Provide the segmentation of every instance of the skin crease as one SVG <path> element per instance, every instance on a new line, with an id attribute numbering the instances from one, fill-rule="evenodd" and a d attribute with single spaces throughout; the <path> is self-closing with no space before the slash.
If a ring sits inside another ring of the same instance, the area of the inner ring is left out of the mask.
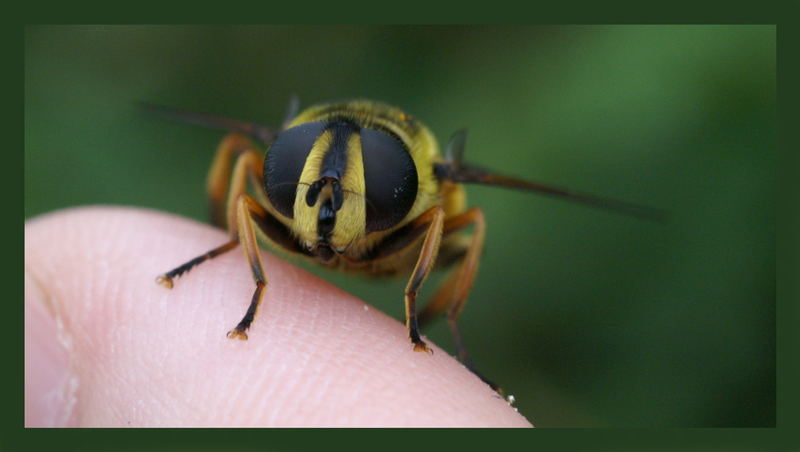
<path id="1" fill-rule="evenodd" d="M 203 264 L 177 280 L 170 291 L 154 283 L 155 276 L 227 240 L 224 231 L 168 214 L 134 208 L 92 207 L 55 212 L 26 222 L 25 230 L 25 427 L 64 426 L 111 427 L 268 427 L 532 427 L 526 419 L 451 356 L 430 342 L 434 355 L 413 352 L 404 325 L 350 295 L 265 251 L 261 253 L 268 281 L 266 295 L 246 342 L 227 339 L 224 334 L 242 318 L 254 288 L 248 265 L 240 248 Z"/>

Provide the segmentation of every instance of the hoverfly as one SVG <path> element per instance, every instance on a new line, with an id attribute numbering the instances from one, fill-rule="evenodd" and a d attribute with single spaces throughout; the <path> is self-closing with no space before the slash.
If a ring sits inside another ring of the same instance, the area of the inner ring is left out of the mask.
<path id="1" fill-rule="evenodd" d="M 249 307 L 240 322 L 226 334 L 228 338 L 245 340 L 260 305 L 267 283 L 257 244 L 257 235 L 269 245 L 310 259 L 329 268 L 372 275 L 410 275 L 404 292 L 405 322 L 414 351 L 431 352 L 419 334 L 420 325 L 445 312 L 459 359 L 473 371 L 456 323 L 474 283 L 485 238 L 486 222 L 480 207 L 467 207 L 464 184 L 474 183 L 534 191 L 644 217 L 659 217 L 659 213 L 651 209 L 501 175 L 463 162 L 466 131 L 455 132 L 442 155 L 435 138 L 426 126 L 404 111 L 375 101 L 359 100 L 313 106 L 299 113 L 299 104 L 293 97 L 282 127 L 272 128 L 233 119 L 148 105 L 144 108 L 175 119 L 229 131 L 219 145 L 208 176 L 207 187 L 213 224 L 228 229 L 229 241 L 157 277 L 157 282 L 171 289 L 175 279 L 201 263 L 242 245 L 252 270 L 255 287 Z M 423 283 L 434 268 L 456 266 L 421 313 L 417 313 L 417 297 Z M 253 196 L 246 190 L 250 180 Z M 258 146 L 267 148 L 264 156 Z"/>

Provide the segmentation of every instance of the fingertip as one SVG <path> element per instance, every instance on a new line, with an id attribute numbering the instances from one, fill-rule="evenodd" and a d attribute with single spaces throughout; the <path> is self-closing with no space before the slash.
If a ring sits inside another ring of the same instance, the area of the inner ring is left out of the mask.
<path id="1" fill-rule="evenodd" d="M 508 403 L 440 348 L 433 354 L 415 352 L 403 324 L 301 269 L 262 251 L 268 284 L 261 307 L 245 341 L 231 340 L 225 334 L 242 318 L 254 289 L 249 267 L 241 251 L 227 253 L 175 279 L 172 291 L 154 282 L 154 278 L 229 239 L 223 231 L 171 215 L 147 210 L 103 207 L 70 210 L 38 219 L 26 225 L 26 268 L 50 283 L 48 289 L 64 317 L 64 325 L 74 339 L 73 355 L 80 381 L 90 382 L 76 390 L 76 417 L 83 426 L 317 426 L 386 427 L 531 426 Z"/>
<path id="2" fill-rule="evenodd" d="M 40 284 L 27 271 L 24 278 L 25 298 L 25 424 L 26 428 L 37 427 L 63 427 L 75 425 L 74 411 L 75 393 L 77 386 L 77 380 L 70 370 L 70 342 L 57 315 L 49 304 L 47 295 Z"/>

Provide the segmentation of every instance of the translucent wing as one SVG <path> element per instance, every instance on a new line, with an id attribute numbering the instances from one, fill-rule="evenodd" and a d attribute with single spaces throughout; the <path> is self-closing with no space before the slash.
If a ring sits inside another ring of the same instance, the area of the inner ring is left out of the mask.
<path id="1" fill-rule="evenodd" d="M 294 93 L 290 98 L 286 110 L 285 118 L 283 124 L 283 128 L 286 128 L 291 122 L 299 113 L 300 103 L 299 97 Z"/>
<path id="2" fill-rule="evenodd" d="M 617 212 L 642 218 L 661 222 L 666 221 L 667 215 L 664 211 L 631 203 L 599 197 L 567 189 L 504 175 L 472 165 L 466 164 L 463 160 L 464 150 L 466 142 L 466 130 L 461 129 L 453 135 L 445 150 L 445 162 L 435 164 L 435 173 L 440 180 L 448 180 L 459 183 L 470 183 L 502 187 L 535 192 Z"/>

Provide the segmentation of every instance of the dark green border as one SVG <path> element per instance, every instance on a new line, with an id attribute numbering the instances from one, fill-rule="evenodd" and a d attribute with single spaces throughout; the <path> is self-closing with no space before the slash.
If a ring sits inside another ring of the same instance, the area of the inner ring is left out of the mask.
<path id="1" fill-rule="evenodd" d="M 777 324 L 777 384 L 776 425 L 781 437 L 794 446 L 795 450 L 800 449 L 798 435 L 788 436 L 791 429 L 797 430 L 800 393 L 795 382 L 800 380 L 800 368 L 798 364 L 798 330 L 800 291 L 800 211 L 800 178 L 798 178 L 800 163 L 798 152 L 800 148 L 800 133 L 797 107 L 800 103 L 800 88 L 795 81 L 800 79 L 800 61 L 797 57 L 800 32 L 796 24 L 779 24 L 778 29 L 778 105 L 779 111 L 778 138 L 779 148 L 778 163 L 778 205 L 776 223 L 777 231 Z M 790 13 L 795 19 L 800 17 L 800 6 L 796 2 Z"/>
<path id="2" fill-rule="evenodd" d="M 723 2 L 640 2 L 627 7 L 600 2 L 583 5 L 560 2 L 547 4 L 548 12 L 493 2 L 482 8 L 455 5 L 415 4 L 403 1 L 392 16 L 372 17 L 383 22 L 455 23 L 480 21 L 494 23 L 525 22 L 552 23 L 685 23 L 690 16 L 692 23 L 743 23 L 778 24 L 779 159 L 778 264 L 778 378 L 777 429 L 710 429 L 474 431 L 330 430 L 309 432 L 289 430 L 23 430 L 23 389 L 22 273 L 19 266 L 3 273 L 17 293 L 6 299 L 7 327 L 3 329 L 6 361 L 19 364 L 3 374 L 6 380 L 4 432 L 0 433 L 0 450 L 169 450 L 228 450 L 232 451 L 320 449 L 403 449 L 412 451 L 431 447 L 496 449 L 545 447 L 549 450 L 798 450 L 800 443 L 796 434 L 798 397 L 797 333 L 800 262 L 798 232 L 800 228 L 800 181 L 797 177 L 798 123 L 797 107 L 800 103 L 796 81 L 800 79 L 797 56 L 800 33 L 787 19 L 800 17 L 798 4 L 779 8 L 775 3 L 757 2 L 742 6 Z M 236 7 L 229 3 L 169 7 L 162 1 L 154 7 L 142 2 L 113 4 L 114 17 L 105 9 L 78 8 L 72 1 L 51 7 L 31 6 L 27 15 L 14 18 L 20 22 L 3 26 L 5 92 L 6 155 L 22 165 L 23 133 L 22 115 L 23 103 L 24 23 L 111 23 L 115 17 L 135 22 L 152 22 L 155 16 L 162 22 L 243 22 L 260 20 L 279 22 L 332 20 L 352 23 L 357 16 L 374 10 L 374 3 L 360 7 L 299 5 L 300 11 L 288 11 L 288 4 L 265 3 Z M 24 172 L 5 171 L 6 194 L 18 193 Z M 5 249 L 14 252 L 22 249 L 23 240 L 17 240 L 18 229 L 4 234 L 11 239 Z M 22 216 L 23 203 L 7 195 L 5 204 Z"/>

